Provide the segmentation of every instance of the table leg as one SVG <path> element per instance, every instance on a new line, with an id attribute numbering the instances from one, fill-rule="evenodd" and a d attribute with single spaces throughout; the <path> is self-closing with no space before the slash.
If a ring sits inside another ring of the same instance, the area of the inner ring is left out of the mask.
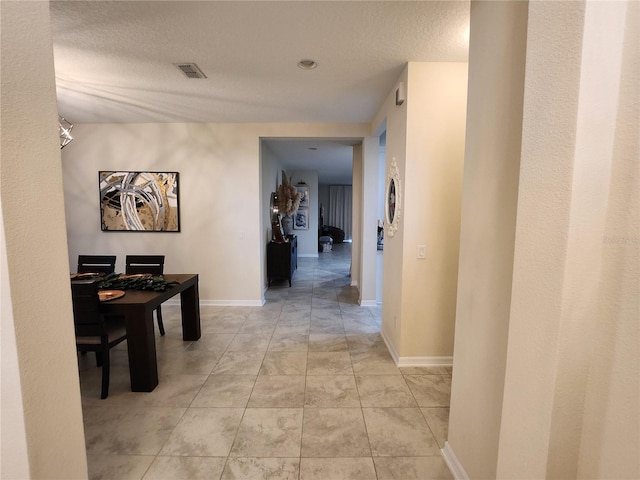
<path id="1" fill-rule="evenodd" d="M 201 330 L 199 304 L 199 299 L 198 282 L 196 281 L 194 285 L 181 292 L 181 308 L 182 318 L 183 340 L 186 341 L 193 341 L 198 340 L 201 336 Z"/>
<path id="2" fill-rule="evenodd" d="M 128 306 L 125 316 L 127 335 L 127 343 L 129 362 L 131 390 L 138 392 L 151 392 L 158 384 L 158 377 L 153 317 L 153 310 L 142 305 L 138 306 Z"/>

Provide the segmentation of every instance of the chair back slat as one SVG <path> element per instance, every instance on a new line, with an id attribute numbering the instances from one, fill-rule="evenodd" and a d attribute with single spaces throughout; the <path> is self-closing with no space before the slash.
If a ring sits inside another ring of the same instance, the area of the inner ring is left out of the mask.
<path id="1" fill-rule="evenodd" d="M 126 274 L 137 274 L 146 273 L 159 275 L 163 273 L 164 261 L 164 255 L 126 255 Z"/>
<path id="2" fill-rule="evenodd" d="M 92 281 L 75 281 L 71 283 L 73 312 L 76 335 L 81 336 L 100 336 L 106 333 L 103 316 L 101 314 L 97 283 Z"/>
<path id="3" fill-rule="evenodd" d="M 102 272 L 107 274 L 115 272 L 116 255 L 78 255 L 78 262 L 77 273 L 94 273 Z"/>

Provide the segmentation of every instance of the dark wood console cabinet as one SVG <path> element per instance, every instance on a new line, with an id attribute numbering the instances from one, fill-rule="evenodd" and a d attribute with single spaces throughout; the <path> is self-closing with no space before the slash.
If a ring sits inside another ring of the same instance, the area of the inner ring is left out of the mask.
<path id="1" fill-rule="evenodd" d="M 267 270 L 268 284 L 270 287 L 272 278 L 288 279 L 291 288 L 292 277 L 297 267 L 297 236 L 288 234 L 289 242 L 283 243 L 278 243 L 271 241 L 267 246 Z"/>

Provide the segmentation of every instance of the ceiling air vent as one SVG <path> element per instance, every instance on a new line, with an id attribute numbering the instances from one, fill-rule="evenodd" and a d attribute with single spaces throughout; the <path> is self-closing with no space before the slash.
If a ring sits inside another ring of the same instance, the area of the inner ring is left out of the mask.
<path id="1" fill-rule="evenodd" d="M 173 64 L 180 69 L 186 77 L 194 79 L 199 78 L 208 78 L 204 74 L 195 63 L 177 63 Z"/>

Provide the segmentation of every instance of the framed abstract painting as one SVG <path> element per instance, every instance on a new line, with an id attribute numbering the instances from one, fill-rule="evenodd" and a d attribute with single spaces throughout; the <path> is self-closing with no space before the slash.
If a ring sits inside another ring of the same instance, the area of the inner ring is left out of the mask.
<path id="1" fill-rule="evenodd" d="M 179 172 L 113 171 L 99 171 L 100 210 L 102 231 L 174 232 L 180 232 L 179 199 Z"/>

